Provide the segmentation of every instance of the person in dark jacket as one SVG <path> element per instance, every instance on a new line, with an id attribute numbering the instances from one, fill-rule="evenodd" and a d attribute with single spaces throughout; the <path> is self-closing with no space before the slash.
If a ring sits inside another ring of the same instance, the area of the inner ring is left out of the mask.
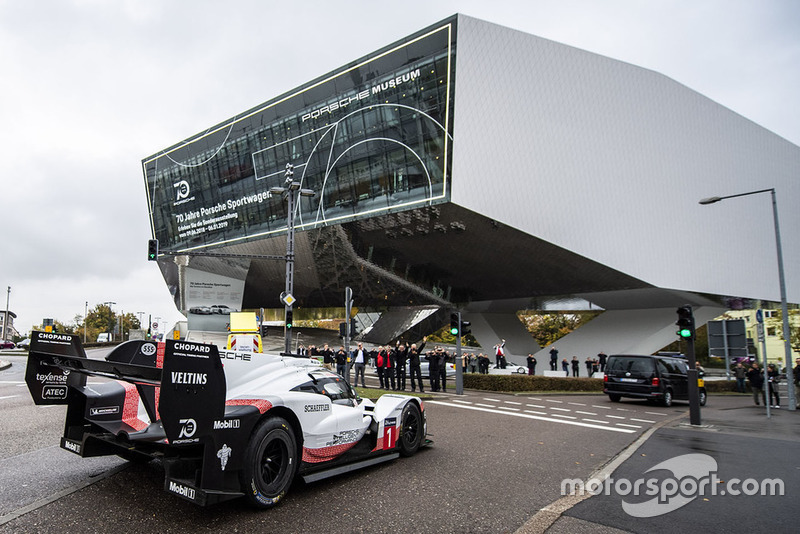
<path id="1" fill-rule="evenodd" d="M 527 360 L 528 374 L 531 375 L 535 375 L 536 369 L 537 360 L 536 359 L 533 355 L 529 353 Z"/>
<path id="2" fill-rule="evenodd" d="M 424 337 L 422 343 L 418 348 L 416 344 L 412 344 L 408 352 L 409 370 L 410 376 L 411 390 L 413 393 L 416 389 L 415 380 L 415 376 L 419 385 L 419 389 L 421 393 L 424 393 L 423 383 L 421 376 L 420 356 L 422 353 L 426 343 L 427 337 Z"/>
<path id="3" fill-rule="evenodd" d="M 574 355 L 571 361 L 572 376 L 575 377 L 579 377 L 579 369 L 580 363 L 577 357 L 575 356 Z M 587 369 L 587 371 L 591 371 L 591 366 Z"/>
<path id="4" fill-rule="evenodd" d="M 344 377 L 346 364 L 347 360 L 347 354 L 344 349 L 344 347 L 340 347 L 340 349 L 335 353 L 336 370 L 337 374 Z"/>
<path id="5" fill-rule="evenodd" d="M 764 377 L 759 367 L 757 362 L 753 362 L 751 367 L 747 372 L 747 377 L 750 383 L 751 388 L 753 392 L 753 398 L 756 405 L 759 405 L 759 399 L 763 399 L 766 406 L 766 400 L 763 389 L 764 381 Z"/>
<path id="6" fill-rule="evenodd" d="M 562 370 L 565 372 L 565 376 L 569 377 L 569 368 L 570 368 L 568 360 L 565 357 L 562 361 Z"/>
<path id="7" fill-rule="evenodd" d="M 774 403 L 773 408 L 780 408 L 780 398 L 778 388 L 778 383 L 780 379 L 780 374 L 775 364 L 769 363 L 767 369 L 767 389 L 766 394 L 767 402 L 771 403 L 774 397 Z"/>
<path id="8" fill-rule="evenodd" d="M 429 381 L 431 386 L 431 390 L 435 392 L 439 390 L 439 363 L 438 354 L 442 349 L 438 346 L 434 351 L 430 351 L 425 355 L 425 359 L 429 362 Z"/>
<path id="9" fill-rule="evenodd" d="M 328 344 L 324 344 L 323 348 L 319 349 L 315 347 L 312 347 L 312 356 L 314 355 L 313 353 L 316 352 L 322 355 L 323 359 L 324 366 L 328 369 L 332 369 L 335 361 L 334 355 L 334 351 L 330 348 Z"/>
<path id="10" fill-rule="evenodd" d="M 442 391 L 446 393 L 446 378 L 448 353 L 441 348 L 440 351 L 437 355 L 438 363 L 438 368 L 439 380 L 441 384 Z"/>
<path id="11" fill-rule="evenodd" d="M 550 356 L 550 367 L 551 371 L 557 371 L 558 350 L 554 347 L 553 346 L 549 352 Z"/>
<path id="12" fill-rule="evenodd" d="M 396 376 L 397 390 L 405 391 L 406 375 L 406 365 L 408 357 L 408 349 L 405 344 L 401 344 L 398 340 L 395 350 L 395 372 Z"/>

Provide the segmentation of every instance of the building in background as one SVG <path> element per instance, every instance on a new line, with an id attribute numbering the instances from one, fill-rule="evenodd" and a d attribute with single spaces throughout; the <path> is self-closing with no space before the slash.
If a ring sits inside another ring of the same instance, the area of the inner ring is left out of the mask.
<path id="1" fill-rule="evenodd" d="M 158 263 L 179 309 L 188 315 L 189 330 L 223 329 L 227 318 L 212 311 L 224 305 L 237 311 L 279 307 L 286 271 L 282 262 L 245 256 L 285 254 L 286 204 L 268 190 L 283 185 L 286 164 L 294 165 L 295 179 L 317 195 L 299 201 L 294 285 L 295 309 L 343 307 L 345 287 L 352 287 L 358 308 L 380 313 L 362 334 L 365 340 L 383 343 L 401 337 L 415 339 L 447 322 L 449 308 L 461 309 L 483 347 L 503 339 L 513 360 L 538 349 L 514 313 L 521 309 L 550 311 L 592 309 L 606 312 L 558 342 L 561 352 L 582 357 L 600 352 L 654 352 L 675 339 L 675 307 L 691 303 L 699 326 L 729 309 L 757 308 L 779 300 L 771 212 L 766 195 L 705 207 L 697 203 L 705 197 L 776 187 L 783 228 L 800 228 L 800 148 L 660 73 L 458 14 L 270 100 L 142 160 L 152 232 L 169 254 Z M 786 265 L 800 265 L 800 240 L 787 231 L 782 245 Z M 800 269 L 787 270 L 789 302 L 800 303 Z M 231 255 L 227 258 L 192 255 L 203 251 Z"/>
<path id="2" fill-rule="evenodd" d="M 17 316 L 12 311 L 0 310 L 0 340 L 4 340 L 13 341 L 14 338 L 19 336 L 19 332 L 15 328 L 13 323 Z"/>

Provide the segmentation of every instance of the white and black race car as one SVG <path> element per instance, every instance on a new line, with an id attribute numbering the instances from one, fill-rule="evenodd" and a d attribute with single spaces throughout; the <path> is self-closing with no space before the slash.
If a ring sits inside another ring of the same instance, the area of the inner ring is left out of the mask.
<path id="1" fill-rule="evenodd" d="M 182 341 L 155 342 L 136 340 L 119 345 L 103 360 L 88 359 L 77 336 L 34 331 L 25 379 L 36 404 L 64 404 L 68 406 L 61 447 L 84 457 L 116 454 L 130 460 L 160 459 L 165 468 L 165 490 L 202 506 L 242 496 L 259 508 L 273 507 L 285 496 L 296 475 L 310 482 L 415 453 L 420 447 L 429 444 L 424 405 L 417 397 L 385 394 L 375 402 L 359 398 L 342 377 L 323 368 L 316 360 L 288 355 L 219 351 L 216 346 Z"/>

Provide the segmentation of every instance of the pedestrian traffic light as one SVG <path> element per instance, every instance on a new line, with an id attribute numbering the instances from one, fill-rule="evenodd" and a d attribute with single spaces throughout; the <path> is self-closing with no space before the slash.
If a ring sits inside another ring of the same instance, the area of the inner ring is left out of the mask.
<path id="1" fill-rule="evenodd" d="M 451 313 L 450 328 L 450 333 L 455 336 L 459 335 L 460 327 L 460 313 Z"/>
<path id="2" fill-rule="evenodd" d="M 292 328 L 293 320 L 293 311 L 291 310 L 286 310 L 285 320 L 285 324 L 287 329 L 291 329 Z"/>
<path id="3" fill-rule="evenodd" d="M 471 323 L 468 321 L 461 321 L 460 332 L 462 336 L 465 336 L 471 333 Z"/>
<path id="4" fill-rule="evenodd" d="M 358 333 L 357 323 L 354 319 L 350 319 L 350 338 L 354 338 Z"/>
<path id="5" fill-rule="evenodd" d="M 159 244 L 157 239 L 152 239 L 148 241 L 148 261 L 156 261 L 158 256 L 158 251 L 159 247 L 158 244 Z"/>
<path id="6" fill-rule="evenodd" d="M 685 339 L 690 338 L 694 339 L 695 335 L 695 325 L 692 308 L 691 306 L 687 305 L 678 308 L 676 312 L 678 315 L 678 320 L 675 324 L 679 327 L 677 333 L 680 337 Z"/>
<path id="7" fill-rule="evenodd" d="M 346 322 L 342 322 L 340 323 L 339 324 L 339 337 L 342 338 L 342 339 L 346 337 L 347 329 L 347 324 Z"/>

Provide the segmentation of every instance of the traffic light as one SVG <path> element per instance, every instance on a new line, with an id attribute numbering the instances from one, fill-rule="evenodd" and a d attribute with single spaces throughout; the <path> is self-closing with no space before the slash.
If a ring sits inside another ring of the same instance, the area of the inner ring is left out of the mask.
<path id="1" fill-rule="evenodd" d="M 693 315 L 692 306 L 686 305 L 678 308 L 676 311 L 678 315 L 678 320 L 676 324 L 678 328 L 677 334 L 682 338 L 686 339 L 689 338 L 694 339 L 695 335 L 695 323 Z"/>
<path id="2" fill-rule="evenodd" d="M 347 322 L 343 322 L 339 323 L 339 337 L 343 339 L 344 338 L 346 337 L 347 329 L 346 331 L 347 326 Z"/>
<path id="3" fill-rule="evenodd" d="M 357 323 L 354 319 L 350 319 L 350 338 L 354 338 L 358 333 Z"/>
<path id="4" fill-rule="evenodd" d="M 460 330 L 462 336 L 465 336 L 471 333 L 471 323 L 468 321 L 461 321 L 461 325 Z"/>
<path id="5" fill-rule="evenodd" d="M 293 311 L 291 310 L 286 310 L 285 320 L 285 324 L 287 329 L 291 329 L 292 328 L 293 320 Z"/>
<path id="6" fill-rule="evenodd" d="M 460 327 L 460 318 L 459 313 L 451 313 L 450 328 L 450 333 L 455 336 L 459 335 Z"/>
<path id="7" fill-rule="evenodd" d="M 152 239 L 148 241 L 148 261 L 156 261 L 158 256 L 158 252 L 159 248 L 157 239 Z"/>

